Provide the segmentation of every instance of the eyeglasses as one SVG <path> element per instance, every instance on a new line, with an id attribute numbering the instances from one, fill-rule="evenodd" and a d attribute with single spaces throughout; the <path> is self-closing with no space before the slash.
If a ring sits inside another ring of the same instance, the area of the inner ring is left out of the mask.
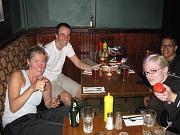
<path id="1" fill-rule="evenodd" d="M 144 72 L 144 76 L 145 74 L 146 76 L 150 74 L 156 74 L 157 71 L 163 68 L 158 68 L 160 69 L 151 69 L 150 71 L 146 72 Z"/>
<path id="2" fill-rule="evenodd" d="M 161 48 L 171 49 L 175 46 L 173 45 L 169 45 L 171 44 L 167 45 L 161 45 Z"/>

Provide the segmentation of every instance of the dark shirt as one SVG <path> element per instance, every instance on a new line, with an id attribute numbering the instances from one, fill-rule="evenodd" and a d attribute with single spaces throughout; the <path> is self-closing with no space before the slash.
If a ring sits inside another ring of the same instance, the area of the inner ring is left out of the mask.
<path id="1" fill-rule="evenodd" d="M 171 74 L 175 74 L 175 75 L 180 77 L 180 69 L 179 71 L 180 67 L 180 55 L 176 55 L 173 60 L 169 63 L 169 71 Z"/>
<path id="2" fill-rule="evenodd" d="M 163 83 L 170 87 L 170 88 L 173 92 L 177 94 L 177 97 L 174 103 L 170 103 L 170 104 L 166 102 L 164 102 L 160 100 L 154 96 L 151 97 L 148 108 L 150 108 L 156 111 L 157 115 L 157 120 L 160 124 L 161 122 L 162 116 L 164 111 L 167 110 L 168 113 L 170 117 L 170 119 L 172 123 L 176 130 L 180 133 L 180 79 L 173 76 L 169 76 Z"/>

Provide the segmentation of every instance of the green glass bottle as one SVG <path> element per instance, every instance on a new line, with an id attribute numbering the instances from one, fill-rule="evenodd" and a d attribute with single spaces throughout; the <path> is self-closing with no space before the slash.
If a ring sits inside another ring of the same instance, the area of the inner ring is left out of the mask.
<path id="1" fill-rule="evenodd" d="M 77 103 L 75 99 L 72 99 L 70 111 L 70 125 L 73 127 L 77 127 L 79 124 L 79 108 Z"/>

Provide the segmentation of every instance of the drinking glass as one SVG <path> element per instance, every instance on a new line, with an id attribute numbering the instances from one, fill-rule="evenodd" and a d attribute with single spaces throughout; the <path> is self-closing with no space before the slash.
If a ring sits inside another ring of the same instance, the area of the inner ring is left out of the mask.
<path id="1" fill-rule="evenodd" d="M 129 68 L 131 68 L 127 65 L 122 65 L 121 68 L 121 77 L 123 82 L 126 82 L 129 75 Z"/>
<path id="2" fill-rule="evenodd" d="M 151 129 L 151 133 L 154 135 L 165 135 L 166 133 L 166 128 L 165 128 L 158 124 L 155 124 Z"/>
<path id="3" fill-rule="evenodd" d="M 84 107 L 81 111 L 82 121 L 83 119 L 83 129 L 85 133 L 91 133 L 93 130 L 93 121 L 95 112 L 94 108 L 88 107 Z"/>
<path id="4" fill-rule="evenodd" d="M 100 77 L 100 67 L 95 66 L 93 67 L 92 68 L 92 76 L 93 80 L 98 80 Z"/>
<path id="5" fill-rule="evenodd" d="M 143 134 L 146 135 L 151 135 L 151 130 L 155 123 L 157 114 L 156 113 L 154 110 L 148 109 L 146 111 L 145 109 L 142 113 L 144 122 L 143 127 Z"/>
<path id="6" fill-rule="evenodd" d="M 90 50 L 90 59 L 95 62 L 97 62 L 97 57 L 98 59 L 97 55 L 98 57 L 98 50 L 95 48 L 94 48 Z"/>
<path id="7" fill-rule="evenodd" d="M 115 119 L 115 129 L 120 130 L 122 129 L 122 116 L 120 112 L 116 112 Z"/>

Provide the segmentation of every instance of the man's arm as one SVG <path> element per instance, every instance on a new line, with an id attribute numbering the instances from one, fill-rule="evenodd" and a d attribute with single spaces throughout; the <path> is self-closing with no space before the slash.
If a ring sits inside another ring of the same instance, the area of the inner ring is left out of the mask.
<path id="1" fill-rule="evenodd" d="M 70 59 L 75 65 L 77 67 L 80 69 L 84 70 L 89 71 L 91 70 L 91 66 L 81 61 L 77 56 L 78 55 L 72 55 L 74 56 L 70 57 Z"/>

